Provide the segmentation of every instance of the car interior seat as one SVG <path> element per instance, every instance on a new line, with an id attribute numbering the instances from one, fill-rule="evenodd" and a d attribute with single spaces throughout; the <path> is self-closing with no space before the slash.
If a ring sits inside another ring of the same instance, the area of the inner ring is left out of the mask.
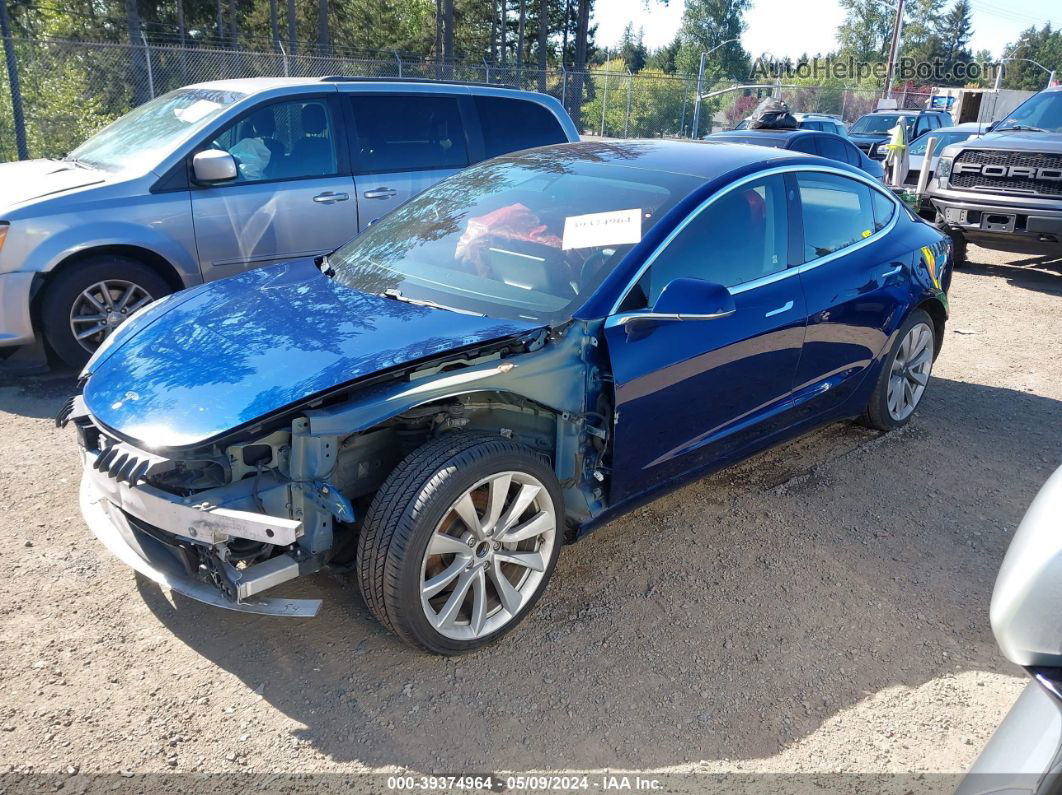
<path id="1" fill-rule="evenodd" d="M 327 136 L 327 118 L 324 107 L 318 103 L 312 103 L 302 106 L 301 117 L 302 137 L 293 143 L 291 154 L 288 158 L 290 165 L 289 171 L 294 174 L 305 175 L 322 175 L 332 173 L 334 169 L 332 141 Z"/>

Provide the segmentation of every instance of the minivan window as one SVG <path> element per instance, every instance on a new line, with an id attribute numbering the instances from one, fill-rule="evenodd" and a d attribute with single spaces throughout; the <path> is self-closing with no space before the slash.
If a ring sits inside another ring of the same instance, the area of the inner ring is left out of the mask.
<path id="1" fill-rule="evenodd" d="M 214 138 L 211 145 L 229 152 L 237 162 L 239 182 L 255 182 L 279 179 L 319 177 L 336 174 L 337 166 L 334 133 L 327 102 L 319 99 L 277 103 L 259 108 L 228 127 Z"/>
<path id="2" fill-rule="evenodd" d="M 875 225 L 871 188 L 854 180 L 830 174 L 814 173 L 800 173 L 797 177 L 801 200 L 804 231 L 804 260 L 810 261 L 827 255 L 859 242 L 874 233 Z"/>
<path id="3" fill-rule="evenodd" d="M 73 150 L 65 159 L 108 170 L 136 167 L 153 167 L 178 144 L 202 128 L 230 105 L 244 98 L 245 93 L 208 89 L 180 89 L 168 93 L 142 105 L 117 120 Z"/>
<path id="4" fill-rule="evenodd" d="M 398 95 L 360 94 L 351 97 L 357 140 L 358 173 L 381 173 L 418 170 L 462 168 L 469 163 L 465 132 L 456 97 L 420 94 Z"/>
<path id="5" fill-rule="evenodd" d="M 556 117 L 546 108 L 530 101 L 488 96 L 476 96 L 474 100 L 483 132 L 485 153 L 488 158 L 519 150 L 556 143 L 566 142 L 567 138 Z"/>

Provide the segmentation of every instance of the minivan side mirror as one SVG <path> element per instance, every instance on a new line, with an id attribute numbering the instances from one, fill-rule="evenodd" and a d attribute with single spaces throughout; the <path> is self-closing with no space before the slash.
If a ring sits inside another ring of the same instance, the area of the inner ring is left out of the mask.
<path id="1" fill-rule="evenodd" d="M 726 317 L 735 313 L 736 307 L 732 294 L 723 285 L 695 278 L 676 278 L 668 283 L 661 292 L 650 311 L 634 312 L 617 317 L 621 326 L 641 321 L 684 321 L 707 320 Z"/>
<path id="2" fill-rule="evenodd" d="M 231 154 L 225 151 L 217 149 L 209 149 L 195 154 L 192 163 L 193 176 L 196 182 L 207 185 L 230 181 L 237 178 L 238 172 L 235 160 Z"/>

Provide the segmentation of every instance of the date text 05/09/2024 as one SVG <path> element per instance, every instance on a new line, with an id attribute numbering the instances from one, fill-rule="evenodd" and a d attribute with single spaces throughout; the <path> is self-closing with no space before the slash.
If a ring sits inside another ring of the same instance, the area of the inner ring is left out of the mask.
<path id="1" fill-rule="evenodd" d="M 659 791 L 662 787 L 662 782 L 655 778 L 619 774 L 575 775 L 532 774 L 528 775 L 511 775 L 503 777 L 491 775 L 476 775 L 388 776 L 387 789 L 397 791 L 453 791 L 457 790 L 484 791 L 500 790 L 509 791 L 540 791 L 544 792 L 597 790 L 602 791 Z"/>

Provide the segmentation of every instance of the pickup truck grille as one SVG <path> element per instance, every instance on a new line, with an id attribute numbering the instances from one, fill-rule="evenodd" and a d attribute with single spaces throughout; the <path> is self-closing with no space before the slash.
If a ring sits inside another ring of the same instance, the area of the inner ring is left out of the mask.
<path id="1" fill-rule="evenodd" d="M 987 191 L 991 192 L 1033 194 L 1049 196 L 1062 196 L 1062 179 L 1040 179 L 1010 174 L 1003 175 L 968 172 L 958 172 L 954 167 L 948 184 L 953 188 Z M 974 163 L 984 166 L 1062 170 L 1062 154 L 1026 152 L 1015 152 L 969 149 L 961 152 L 955 159 L 955 163 Z"/>

